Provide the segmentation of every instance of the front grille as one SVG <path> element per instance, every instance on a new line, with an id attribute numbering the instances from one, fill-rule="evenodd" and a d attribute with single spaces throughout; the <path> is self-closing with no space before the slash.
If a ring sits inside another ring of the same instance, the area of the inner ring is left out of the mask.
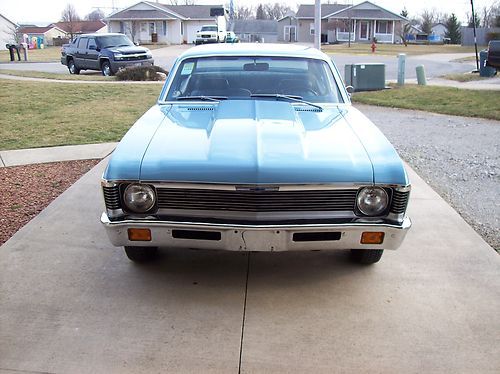
<path id="1" fill-rule="evenodd" d="M 405 211 L 408 203 L 410 191 L 405 192 L 401 192 L 394 190 L 393 190 L 391 207 L 389 212 L 399 214 L 406 212 Z"/>
<path id="2" fill-rule="evenodd" d="M 157 188 L 158 208 L 163 209 L 176 209 L 199 210 L 258 212 L 301 211 L 354 211 L 357 190 L 346 189 L 338 190 L 304 191 L 238 191 L 193 189 Z"/>
<path id="3" fill-rule="evenodd" d="M 202 34 L 201 37 L 204 38 L 216 38 L 210 34 Z"/>
<path id="4" fill-rule="evenodd" d="M 145 54 L 141 54 L 143 55 L 123 55 L 122 60 L 127 61 L 132 61 L 143 60 L 147 59 L 147 55 Z"/>
<path id="5" fill-rule="evenodd" d="M 103 192 L 105 204 L 106 208 L 112 210 L 119 209 L 120 207 L 120 196 L 119 189 L 118 185 L 113 187 L 103 187 Z"/>

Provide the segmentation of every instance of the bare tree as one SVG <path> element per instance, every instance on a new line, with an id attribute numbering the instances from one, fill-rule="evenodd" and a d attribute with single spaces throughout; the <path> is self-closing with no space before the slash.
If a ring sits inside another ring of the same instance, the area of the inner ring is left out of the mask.
<path id="1" fill-rule="evenodd" d="M 292 10 L 287 4 L 277 3 L 277 2 L 273 4 L 264 4 L 263 7 L 264 12 L 266 15 L 268 19 L 276 19 L 274 20 L 280 19 L 283 17 Z"/>
<path id="2" fill-rule="evenodd" d="M 401 38 L 401 40 L 405 46 L 406 48 L 408 45 L 408 40 L 407 38 L 410 33 L 412 24 L 408 22 L 400 22 L 399 25 L 400 25 L 398 29 L 396 31 L 397 36 Z"/>
<path id="3" fill-rule="evenodd" d="M 77 13 L 75 8 L 72 4 L 68 3 L 63 11 L 61 15 L 61 20 L 62 22 L 66 22 L 68 26 L 68 32 L 70 35 L 70 37 L 73 41 L 74 33 L 76 32 L 77 24 L 81 19 Z"/>
<path id="4" fill-rule="evenodd" d="M 255 16 L 254 11 L 252 7 L 242 6 L 236 6 L 234 11 L 235 13 L 235 19 L 243 20 L 248 19 L 255 19 Z"/>
<path id="5" fill-rule="evenodd" d="M 134 44 L 137 40 L 136 39 L 136 35 L 139 29 L 139 25 L 137 21 L 130 21 L 125 23 L 125 33 L 130 36 L 130 38 Z"/>
<path id="6" fill-rule="evenodd" d="M 480 25 L 483 27 L 497 27 L 496 23 L 496 19 L 500 17 L 500 1 L 495 1 L 492 5 L 488 6 L 484 6 L 480 11 L 482 24 Z"/>
<path id="7" fill-rule="evenodd" d="M 173 5 L 195 5 L 195 0 L 170 0 L 170 4 Z"/>
<path id="8" fill-rule="evenodd" d="M 421 28 L 424 33 L 431 34 L 432 31 L 432 27 L 436 20 L 436 17 L 435 10 L 430 10 L 426 9 L 421 13 L 420 18 L 421 24 Z"/>
<path id="9" fill-rule="evenodd" d="M 91 21 L 95 21 L 102 20 L 105 16 L 104 12 L 100 9 L 99 8 L 92 11 L 85 16 L 85 20 Z"/>

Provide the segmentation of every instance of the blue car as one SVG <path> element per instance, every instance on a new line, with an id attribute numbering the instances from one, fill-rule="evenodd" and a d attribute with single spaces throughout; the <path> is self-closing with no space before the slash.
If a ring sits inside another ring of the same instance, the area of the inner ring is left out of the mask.
<path id="1" fill-rule="evenodd" d="M 159 247 L 214 249 L 240 251 L 350 250 L 353 261 L 364 264 L 376 263 L 381 257 L 384 249 L 398 249 L 411 225 L 406 210 L 410 192 L 410 183 L 402 161 L 388 140 L 366 117 L 353 107 L 337 69 L 329 57 L 311 47 L 262 44 L 225 44 L 191 48 L 178 58 L 162 90 L 157 103 L 134 124 L 116 148 L 103 175 L 102 186 L 106 208 L 101 220 L 113 245 L 123 246 L 130 261 L 141 262 L 153 259 Z"/>

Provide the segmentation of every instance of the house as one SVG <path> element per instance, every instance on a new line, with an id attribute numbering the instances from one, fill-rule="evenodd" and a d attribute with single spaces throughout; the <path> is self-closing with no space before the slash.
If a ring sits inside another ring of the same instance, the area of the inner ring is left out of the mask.
<path id="1" fill-rule="evenodd" d="M 274 20 L 260 20 L 252 19 L 250 20 L 234 20 L 232 27 L 234 32 L 242 42 L 258 42 L 275 43 L 278 39 L 278 21 Z"/>
<path id="2" fill-rule="evenodd" d="M 42 44 L 45 46 L 54 46 L 54 39 L 65 37 L 66 33 L 58 27 L 54 26 L 39 27 L 37 26 L 26 26 L 18 28 L 18 35 L 20 36 L 20 40 L 25 40 L 28 44 L 30 48 L 40 48 Z"/>
<path id="3" fill-rule="evenodd" d="M 108 28 L 106 23 L 100 20 L 94 21 L 86 21 L 64 22 L 59 22 L 53 23 L 48 26 L 53 26 L 57 27 L 62 30 L 68 35 L 65 36 L 77 35 L 89 33 L 102 33 L 107 32 Z"/>
<path id="4" fill-rule="evenodd" d="M 448 30 L 447 29 L 446 25 L 443 23 L 439 22 L 434 24 L 433 25 L 431 29 L 431 35 L 429 35 L 430 40 L 436 42 L 442 42 L 445 38 L 445 36 Z"/>
<path id="5" fill-rule="evenodd" d="M 0 13 L 0 49 L 6 49 L 6 44 L 12 44 L 16 42 L 16 30 L 18 25 L 7 18 Z"/>
<path id="6" fill-rule="evenodd" d="M 321 20 L 322 32 L 321 39 L 322 43 L 355 42 L 371 42 L 374 38 L 380 43 L 401 43 L 400 33 L 404 24 L 410 22 L 406 18 L 379 6 L 369 1 L 365 1 L 357 5 L 339 4 L 321 4 Z M 292 38 L 289 36 L 295 34 L 297 42 L 314 42 L 314 5 L 301 4 L 295 16 L 287 16 L 279 20 L 279 41 L 289 42 Z"/>
<path id="7" fill-rule="evenodd" d="M 223 5 L 176 5 L 162 4 L 154 2 L 142 1 L 122 10 L 113 13 L 106 18 L 110 32 L 119 32 L 127 34 L 134 41 L 144 43 L 159 42 L 157 43 L 171 44 L 194 43 L 196 36 L 196 32 L 200 30 L 202 25 L 209 24 L 217 24 L 224 29 L 226 28 L 226 11 Z M 215 8 L 222 10 L 223 16 L 211 16 L 211 10 Z"/>

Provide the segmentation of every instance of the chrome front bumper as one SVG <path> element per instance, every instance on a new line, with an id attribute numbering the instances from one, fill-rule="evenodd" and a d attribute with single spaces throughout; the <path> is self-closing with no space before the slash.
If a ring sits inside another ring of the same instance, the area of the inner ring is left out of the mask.
<path id="1" fill-rule="evenodd" d="M 314 250 L 354 249 L 358 248 L 395 250 L 399 247 L 411 225 L 410 219 L 406 217 L 402 225 L 357 223 L 353 224 L 265 225 L 218 224 L 169 221 L 139 220 L 111 221 L 104 212 L 100 218 L 112 244 L 116 246 L 150 246 L 205 249 L 216 249 L 238 251 L 269 251 Z M 360 244 L 362 232 L 385 232 L 383 244 Z M 146 228 L 151 230 L 151 241 L 130 241 L 128 235 L 128 229 L 137 229 Z"/>

